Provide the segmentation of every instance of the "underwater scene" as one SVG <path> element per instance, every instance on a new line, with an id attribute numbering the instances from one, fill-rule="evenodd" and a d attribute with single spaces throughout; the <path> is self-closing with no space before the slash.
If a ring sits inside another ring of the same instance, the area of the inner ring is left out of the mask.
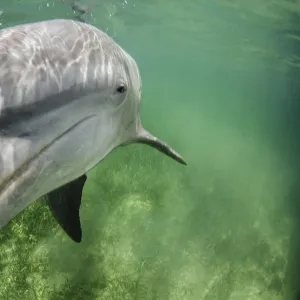
<path id="1" fill-rule="evenodd" d="M 76 244 L 64 231 L 53 216 L 47 204 L 46 195 L 19 212 L 0 232 L 0 300 L 230 300 L 300 300 L 300 133 L 300 1 L 296 0 L 92 0 L 0 0 L 0 30 L 20 24 L 53 19 L 72 19 L 90 24 L 105 32 L 134 58 L 139 68 L 142 81 L 142 92 L 140 108 L 141 122 L 145 128 L 178 151 L 186 161 L 187 165 L 180 164 L 147 145 L 135 144 L 118 147 L 87 173 L 80 210 L 82 241 Z M 65 118 L 72 118 L 71 112 L 66 112 Z"/>

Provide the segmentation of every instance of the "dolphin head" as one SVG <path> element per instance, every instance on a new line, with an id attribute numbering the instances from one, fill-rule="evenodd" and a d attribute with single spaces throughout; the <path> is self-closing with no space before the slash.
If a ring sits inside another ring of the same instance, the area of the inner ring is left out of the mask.
<path id="1" fill-rule="evenodd" d="M 44 195 L 48 195 L 51 210 L 63 228 L 78 242 L 81 238 L 79 211 L 82 189 L 86 178 L 85 174 L 117 147 L 133 143 L 141 143 L 149 145 L 185 165 L 184 159 L 164 142 L 155 137 L 142 127 L 139 111 L 141 96 L 141 79 L 137 64 L 129 54 L 103 32 L 89 24 L 68 20 L 50 20 L 41 22 L 20 25 L 0 30 L 0 53 L 5 59 L 0 60 L 0 229 L 8 223 L 11 219 L 34 201 Z"/>
<path id="2" fill-rule="evenodd" d="M 112 100 L 119 105 L 115 112 L 116 120 L 113 122 L 118 126 L 117 141 L 118 146 L 123 146 L 134 143 L 140 143 L 148 145 L 156 149 L 180 163 L 186 165 L 186 163 L 182 156 L 163 141 L 151 134 L 150 132 L 143 128 L 140 118 L 140 107 L 142 87 L 142 83 L 140 74 L 136 61 L 126 52 L 120 48 L 118 67 L 119 71 L 115 73 L 118 74 L 118 78 L 115 78 L 115 88 Z"/>
<path id="3" fill-rule="evenodd" d="M 105 33 L 90 25 L 78 22 L 53 21 L 47 23 L 52 36 L 61 36 L 63 41 L 62 45 L 58 46 L 50 53 L 59 63 L 61 76 L 60 80 L 66 93 L 59 92 L 59 97 L 55 96 L 59 104 L 59 113 L 55 112 L 56 122 L 50 122 L 58 127 L 60 133 L 67 128 L 71 129 L 65 133 L 65 139 L 61 139 L 59 143 L 63 145 L 72 144 L 72 148 L 79 150 L 74 152 L 72 158 L 78 168 L 86 171 L 95 166 L 115 148 L 133 143 L 143 143 L 156 149 L 181 163 L 185 164 L 184 160 L 175 150 L 143 128 L 140 118 L 140 107 L 142 87 L 141 78 L 137 64 L 134 59 L 111 38 Z M 38 82 L 35 85 L 37 89 L 42 89 L 41 93 L 47 90 L 50 94 L 54 93 L 49 84 L 46 89 Z M 80 125 L 74 127 L 74 122 L 80 120 Z M 62 157 L 62 149 L 57 157 Z M 67 105 L 65 99 L 69 99 Z M 44 70 L 49 72 L 48 67 Z M 68 113 L 69 118 L 65 118 Z M 42 121 L 46 121 L 43 116 Z M 69 153 L 65 152 L 69 158 Z M 43 111 L 45 106 L 43 102 Z"/>

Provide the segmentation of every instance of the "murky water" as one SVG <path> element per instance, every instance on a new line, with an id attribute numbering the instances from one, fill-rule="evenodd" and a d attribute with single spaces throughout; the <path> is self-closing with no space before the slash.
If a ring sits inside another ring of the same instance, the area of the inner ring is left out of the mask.
<path id="1" fill-rule="evenodd" d="M 133 145 L 117 150 L 88 175 L 81 212 L 83 231 L 83 242 L 79 245 L 70 241 L 54 221 L 47 208 L 40 200 L 27 209 L 1 232 L 0 259 L 0 299 L 73 299 L 100 300 L 104 299 L 223 300 L 297 300 L 299 296 L 300 276 L 296 263 L 300 248 L 297 234 L 299 209 L 297 203 L 299 193 L 297 189 L 298 165 L 299 63 L 300 1 L 237 1 L 231 0 L 141 1 L 95 0 L 85 20 L 107 32 L 135 58 L 140 68 L 143 81 L 143 93 L 141 117 L 145 126 L 168 142 L 184 155 L 188 163 L 187 167 L 178 165 L 146 146 Z M 68 1 L 2 0 L 0 6 L 1 28 L 22 23 L 55 18 L 75 18 Z"/>

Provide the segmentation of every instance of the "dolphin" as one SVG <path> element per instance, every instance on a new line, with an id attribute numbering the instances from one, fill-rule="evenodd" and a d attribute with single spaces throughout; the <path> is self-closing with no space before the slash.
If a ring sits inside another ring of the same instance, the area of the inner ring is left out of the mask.
<path id="1" fill-rule="evenodd" d="M 155 137 L 142 127 L 139 112 L 142 84 L 138 67 L 134 59 L 104 32 L 86 23 L 62 19 L 56 19 L 14 26 L 0 30 L 0 229 L 4 227 L 18 214 L 36 200 L 46 195 L 46 201 L 56 220 L 72 240 L 79 243 L 82 239 L 82 233 L 79 212 L 83 187 L 87 178 L 86 174 L 107 156 L 115 148 L 133 143 L 147 144 L 182 164 L 186 164 L 183 158 L 164 142 Z"/>

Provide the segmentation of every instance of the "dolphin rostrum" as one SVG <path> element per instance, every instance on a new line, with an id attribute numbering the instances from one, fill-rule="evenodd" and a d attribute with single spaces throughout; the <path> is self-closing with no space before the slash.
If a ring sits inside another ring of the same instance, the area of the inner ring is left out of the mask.
<path id="1" fill-rule="evenodd" d="M 11 219 L 36 200 L 43 196 L 47 196 L 47 202 L 55 218 L 68 235 L 76 242 L 80 242 L 82 235 L 79 214 L 82 191 L 86 178 L 86 173 L 101 161 L 116 147 L 137 142 L 150 145 L 182 164 L 186 164 L 182 157 L 166 144 L 152 135 L 142 127 L 139 115 L 139 110 L 141 95 L 141 80 L 137 65 L 133 58 L 106 34 L 93 26 L 75 21 L 62 19 L 45 21 L 15 26 L 0 30 L 0 228 L 4 227 Z"/>

